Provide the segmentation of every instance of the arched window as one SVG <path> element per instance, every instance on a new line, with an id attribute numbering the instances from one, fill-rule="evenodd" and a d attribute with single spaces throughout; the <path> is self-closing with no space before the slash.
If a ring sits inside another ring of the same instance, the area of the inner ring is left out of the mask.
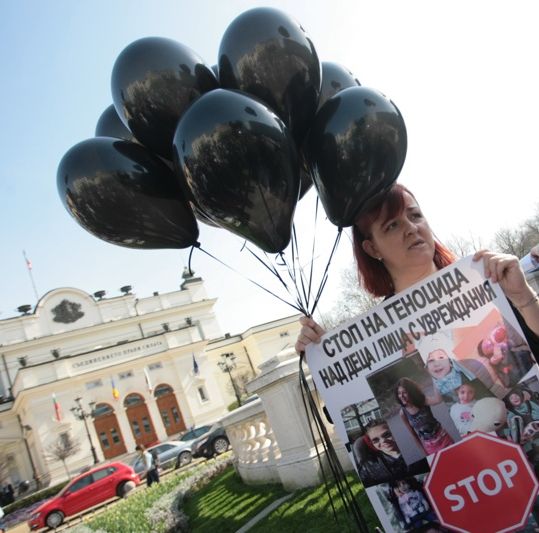
<path id="1" fill-rule="evenodd" d="M 93 416 L 96 417 L 111 414 L 115 411 L 113 409 L 110 405 L 103 403 L 101 403 L 96 405 L 93 412 Z"/>
<path id="2" fill-rule="evenodd" d="M 164 384 L 160 384 L 162 385 L 157 386 L 154 393 L 155 397 L 158 398 L 165 395 L 170 394 L 173 392 L 172 388 L 168 385 Z"/>
<path id="3" fill-rule="evenodd" d="M 144 400 L 142 396 L 138 394 L 134 393 L 132 393 L 127 396 L 124 401 L 124 407 L 128 408 L 137 405 L 143 404 Z"/>

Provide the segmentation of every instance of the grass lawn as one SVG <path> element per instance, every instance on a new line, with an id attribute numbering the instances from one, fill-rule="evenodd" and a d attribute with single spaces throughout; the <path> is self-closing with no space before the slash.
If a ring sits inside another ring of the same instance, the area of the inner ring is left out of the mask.
<path id="1" fill-rule="evenodd" d="M 226 471 L 201 489 L 185 500 L 183 510 L 190 518 L 189 523 L 190 529 L 197 533 L 207 533 L 214 532 L 222 533 L 235 532 L 250 519 L 274 501 L 287 493 L 280 485 L 266 485 L 246 486 L 231 466 Z"/>
<path id="2" fill-rule="evenodd" d="M 189 523 L 191 530 L 197 533 L 220 533 L 235 532 L 251 518 L 275 500 L 286 494 L 280 485 L 252 486 L 245 485 L 230 467 L 224 473 L 187 499 L 184 504 L 184 510 L 190 519 Z M 349 529 L 346 523 L 346 516 L 336 490 L 332 488 L 333 499 L 339 523 L 335 521 L 326 490 L 323 485 L 315 488 L 302 490 L 250 530 L 254 533 L 325 532 L 344 532 L 357 530 L 352 524 Z M 372 532 L 379 523 L 375 514 L 361 485 L 353 476 L 349 476 L 349 481 Z"/>
<path id="3" fill-rule="evenodd" d="M 344 510 L 343 504 L 334 485 L 330 490 L 338 522 L 336 522 L 326 489 L 323 484 L 315 488 L 304 489 L 300 491 L 291 499 L 287 501 L 251 529 L 249 533 L 290 533 L 299 532 L 320 533 L 357 531 L 357 527 L 352 523 L 347 523 L 347 516 Z M 369 531 L 375 531 L 375 526 L 381 526 L 362 486 L 355 476 L 349 475 L 348 480 L 364 517 L 367 522 Z"/>

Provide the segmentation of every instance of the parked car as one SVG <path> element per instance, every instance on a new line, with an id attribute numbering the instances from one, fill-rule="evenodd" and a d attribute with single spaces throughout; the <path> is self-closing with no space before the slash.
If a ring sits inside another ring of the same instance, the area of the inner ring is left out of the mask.
<path id="1" fill-rule="evenodd" d="M 179 438 L 180 441 L 188 443 L 193 450 L 193 445 L 201 440 L 201 437 L 205 436 L 210 430 L 213 427 L 210 425 L 205 425 L 201 426 L 192 428 L 183 434 Z"/>
<path id="2" fill-rule="evenodd" d="M 147 448 L 147 451 L 157 453 L 159 461 L 160 468 L 166 469 L 174 466 L 174 467 L 178 468 L 189 464 L 192 460 L 191 446 L 187 443 L 175 440 L 174 440 L 152 446 Z M 136 473 L 143 479 L 146 477 L 143 458 L 138 455 L 132 462 L 132 466 Z"/>
<path id="3" fill-rule="evenodd" d="M 223 453 L 228 450 L 229 445 L 229 441 L 224 428 L 220 423 L 218 423 L 213 425 L 209 432 L 204 437 L 199 440 L 193 448 L 193 457 L 203 457 L 210 458 L 214 456 Z"/>
<path id="4" fill-rule="evenodd" d="M 195 450 L 198 445 L 209 433 L 213 426 L 211 425 L 206 425 L 193 428 L 183 434 L 180 440 L 184 442 L 190 446 L 191 454 Z M 175 467 L 178 468 L 182 466 L 180 463 L 182 458 L 178 455 L 177 461 Z"/>
<path id="5" fill-rule="evenodd" d="M 136 486 L 140 484 L 140 479 L 131 466 L 118 462 L 114 462 L 93 468 L 87 472 L 79 475 L 70 481 L 56 496 L 40 505 L 31 515 L 27 525 L 33 530 L 48 527 L 52 529 L 56 528 L 63 522 L 65 517 L 76 514 L 84 510 L 114 497 L 125 497 Z"/>

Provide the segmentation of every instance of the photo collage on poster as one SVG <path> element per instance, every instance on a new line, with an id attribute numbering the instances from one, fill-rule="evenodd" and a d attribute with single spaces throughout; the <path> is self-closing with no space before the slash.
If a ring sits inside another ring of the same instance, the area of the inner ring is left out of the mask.
<path id="1" fill-rule="evenodd" d="M 369 399 L 348 405 L 340 410 L 348 441 L 347 445 L 357 471 L 370 497 L 378 500 L 377 510 L 383 510 L 394 531 L 446 531 L 438 522 L 436 515 L 423 490 L 423 483 L 433 454 L 458 441 L 472 431 L 494 432 L 498 436 L 521 444 L 537 476 L 539 472 L 539 391 L 538 368 L 524 338 L 494 306 L 479 323 L 471 326 L 459 326 L 410 340 L 404 353 L 385 366 L 366 374 L 365 378 L 372 395 Z M 539 522 L 539 509 L 533 508 L 530 524 Z"/>

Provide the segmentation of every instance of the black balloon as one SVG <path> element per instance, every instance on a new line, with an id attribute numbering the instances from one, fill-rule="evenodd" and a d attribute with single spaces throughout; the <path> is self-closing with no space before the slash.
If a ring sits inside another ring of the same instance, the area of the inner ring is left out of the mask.
<path id="1" fill-rule="evenodd" d="M 110 243 L 132 248 L 186 248 L 196 243 L 198 236 L 198 226 L 178 182 L 172 171 L 156 156 L 140 145 L 127 141 L 106 137 L 95 137 L 81 142 L 70 149 L 61 160 L 57 172 L 57 187 L 64 206 L 81 226 L 94 235 Z"/>
<path id="2" fill-rule="evenodd" d="M 341 65 L 333 62 L 322 62 L 322 84 L 318 107 L 319 109 L 330 98 L 342 90 L 347 88 L 361 85 L 358 79 L 347 69 Z"/>
<path id="3" fill-rule="evenodd" d="M 172 158 L 172 139 L 179 119 L 190 104 L 202 94 L 218 87 L 218 83 L 212 71 L 195 52 L 182 44 L 169 39 L 157 37 L 148 37 L 137 40 L 129 45 L 120 53 L 113 67 L 111 84 L 114 104 L 117 112 L 123 122 L 140 142 L 163 157 Z"/>
<path id="4" fill-rule="evenodd" d="M 370 206 L 382 194 L 387 191 L 397 178 L 405 161 L 407 146 L 407 135 L 403 117 L 395 105 L 378 91 L 364 87 L 352 87 L 342 91 L 328 100 L 318 112 L 308 139 L 308 160 L 315 185 L 327 215 L 332 223 L 340 227 L 351 226 L 362 211 Z"/>
<path id="5" fill-rule="evenodd" d="M 115 107 L 111 104 L 101 115 L 97 123 L 95 133 L 96 137 L 112 137 L 131 141 L 135 141 L 133 134 L 123 123 L 117 113 Z"/>
<path id="6" fill-rule="evenodd" d="M 289 244 L 293 215 L 299 194 L 299 164 L 294 142 L 283 122 L 262 103 L 239 92 L 220 89 L 204 95 L 191 106 L 180 121 L 174 139 L 174 158 L 196 203 L 205 215 L 221 226 L 252 242 L 266 252 L 273 253 L 282 251 Z"/>
<path id="7" fill-rule="evenodd" d="M 298 147 L 300 146 L 313 120 L 317 107 L 321 83 L 321 67 L 314 45 L 299 24 L 286 14 L 274 8 L 256 8 L 245 12 L 235 19 L 228 27 L 221 41 L 219 52 L 219 77 L 222 88 L 239 89 L 258 97 L 277 113 L 290 129 Z"/>
<path id="8" fill-rule="evenodd" d="M 307 158 L 305 157 L 303 149 L 299 151 L 300 171 L 300 190 L 299 199 L 303 198 L 303 197 L 313 185 L 313 181 L 310 173 L 310 169 L 307 162 Z"/>

